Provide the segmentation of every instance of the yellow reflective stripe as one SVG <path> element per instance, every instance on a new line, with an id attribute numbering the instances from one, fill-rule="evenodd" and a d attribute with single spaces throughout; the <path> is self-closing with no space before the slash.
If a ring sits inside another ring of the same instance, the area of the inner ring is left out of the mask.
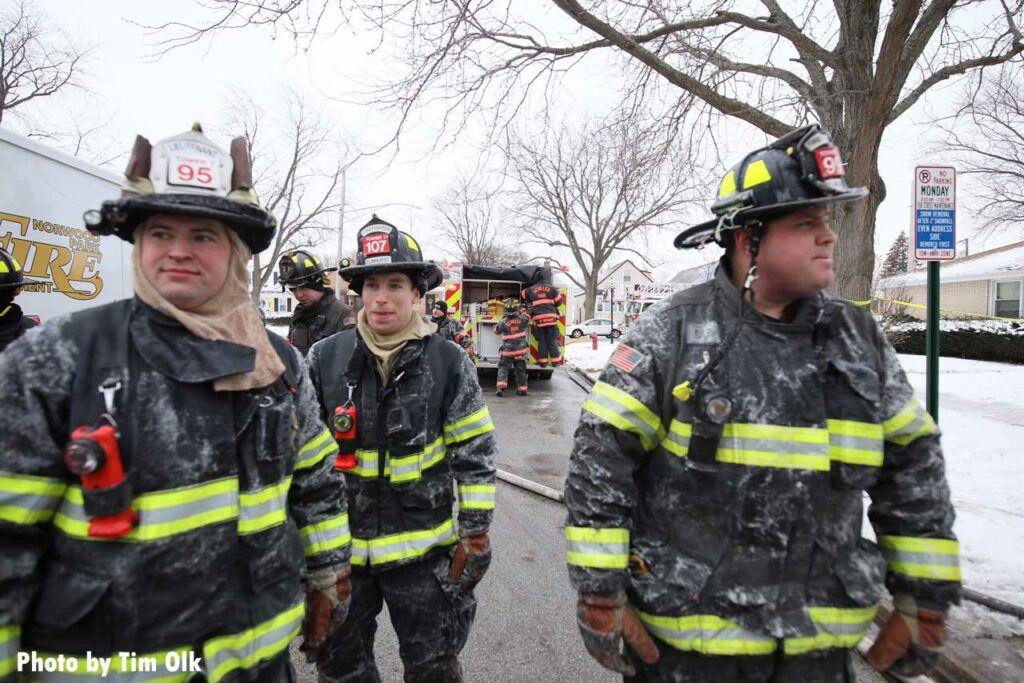
<path id="1" fill-rule="evenodd" d="M 884 457 L 883 442 L 883 428 L 880 424 L 846 420 L 831 419 L 827 421 L 829 436 L 829 458 L 833 461 L 857 465 L 881 467 Z"/>
<path id="2" fill-rule="evenodd" d="M 486 406 L 472 414 L 457 421 L 444 426 L 444 440 L 448 445 L 464 441 L 479 435 L 495 430 Z"/>
<path id="3" fill-rule="evenodd" d="M 346 546 L 351 542 L 348 513 L 343 513 L 334 517 L 302 527 L 299 531 L 304 547 L 304 555 L 307 557 Z"/>
<path id="4" fill-rule="evenodd" d="M 692 425 L 673 419 L 670 424 L 668 432 L 660 445 L 668 451 L 681 458 L 687 456 L 691 435 L 692 437 Z"/>
<path id="5" fill-rule="evenodd" d="M 231 477 L 182 488 L 146 493 L 136 497 L 131 508 L 138 513 L 140 518 L 138 525 L 126 535 L 115 540 L 123 542 L 147 542 L 194 530 L 203 527 L 237 519 L 239 515 L 239 495 L 237 478 Z M 53 520 L 54 526 L 66 535 L 84 540 L 106 541 L 88 536 L 89 518 L 85 512 L 81 486 L 74 485 L 67 488 L 64 498 Z"/>
<path id="6" fill-rule="evenodd" d="M 626 569 L 628 565 L 630 538 L 629 530 L 624 528 L 600 528 L 565 526 L 565 532 L 567 547 L 567 563 L 571 565 L 603 569 Z"/>
<path id="7" fill-rule="evenodd" d="M 290 476 L 278 483 L 253 492 L 241 492 L 240 497 L 240 507 L 238 529 L 240 535 L 253 534 L 284 523 L 287 519 L 286 508 L 288 494 L 292 480 Z"/>
<path id="8" fill-rule="evenodd" d="M 391 483 L 405 483 L 420 479 L 422 471 L 427 469 L 441 461 L 446 453 L 444 437 L 438 436 L 436 440 L 426 447 L 424 451 L 400 457 L 389 456 L 389 475 Z"/>
<path id="9" fill-rule="evenodd" d="M 886 559 L 888 568 L 893 572 L 914 578 L 949 581 L 961 581 L 961 574 L 959 564 L 959 544 L 956 540 L 916 537 L 880 536 L 878 542 Z"/>
<path id="10" fill-rule="evenodd" d="M 187 666 L 190 660 L 191 647 L 181 647 L 175 649 L 152 653 L 124 652 L 124 659 L 118 654 L 109 655 L 109 669 L 107 674 L 101 678 L 95 671 L 89 672 L 87 658 L 41 651 L 36 653 L 38 657 L 56 659 L 61 656 L 65 663 L 63 671 L 23 674 L 23 680 L 39 683 L 80 683 L 99 680 L 115 683 L 183 683 L 196 675 L 195 672 L 182 671 L 174 672 L 169 670 L 167 657 L 173 653 L 179 657 L 170 663 Z"/>
<path id="11" fill-rule="evenodd" d="M 16 657 L 19 650 L 21 630 L 20 626 L 16 625 L 8 625 L 4 626 L 0 626 L 0 677 L 6 676 L 16 670 Z"/>
<path id="12" fill-rule="evenodd" d="M 911 396 L 902 409 L 894 416 L 882 423 L 885 436 L 885 440 L 902 446 L 909 444 L 921 436 L 935 433 L 937 428 L 930 414 L 925 411 L 915 396 Z"/>
<path id="13" fill-rule="evenodd" d="M 812 636 L 785 638 L 784 643 L 784 653 L 788 655 L 799 655 L 815 650 L 835 648 L 854 648 L 867 632 L 877 610 L 877 605 L 862 608 L 812 607 L 807 610 L 817 630 L 816 634 Z"/>
<path id="14" fill-rule="evenodd" d="M 732 622 L 713 615 L 693 615 L 677 617 L 652 615 L 636 610 L 637 615 L 651 633 L 663 641 L 683 651 L 697 652 L 706 655 L 764 655 L 773 653 L 777 646 L 774 638 L 754 633 Z"/>
<path id="15" fill-rule="evenodd" d="M 496 485 L 492 484 L 458 484 L 459 505 L 460 509 L 494 509 L 495 505 L 496 491 Z"/>
<path id="16" fill-rule="evenodd" d="M 725 176 L 721 182 L 719 188 L 718 197 L 722 197 L 731 194 L 735 193 L 737 189 L 736 185 L 735 174 L 734 170 L 730 170 Z"/>
<path id="17" fill-rule="evenodd" d="M 290 642 L 298 635 L 304 612 L 304 602 L 301 601 L 288 610 L 239 634 L 219 637 L 207 641 L 203 648 L 210 683 L 217 683 L 233 670 L 253 668 L 260 662 L 272 659 L 286 650 Z"/>
<path id="18" fill-rule="evenodd" d="M 16 524 L 29 525 L 49 521 L 65 492 L 68 483 L 62 480 L 36 476 L 10 473 L 0 473 L 0 520 Z"/>
<path id="19" fill-rule="evenodd" d="M 450 518 L 433 529 L 397 533 L 367 540 L 356 538 L 352 538 L 352 565 L 378 565 L 400 560 L 420 557 L 435 547 L 449 545 L 458 541 L 455 532 L 454 520 Z"/>
<path id="20" fill-rule="evenodd" d="M 733 464 L 764 467 L 808 469 L 815 471 L 826 471 L 830 469 L 828 450 L 828 431 L 823 429 L 773 425 L 729 423 L 724 426 L 723 435 L 716 456 L 717 461 Z"/>
<path id="21" fill-rule="evenodd" d="M 313 467 L 319 463 L 326 456 L 333 453 L 337 453 L 337 445 L 333 438 L 332 434 L 325 428 L 319 435 L 305 444 L 298 452 L 295 470 L 305 469 Z"/>
<path id="22" fill-rule="evenodd" d="M 644 450 L 649 451 L 664 438 L 666 431 L 659 418 L 641 402 L 626 392 L 602 381 L 597 381 L 583 406 L 583 410 L 589 412 L 622 431 L 638 434 Z"/>

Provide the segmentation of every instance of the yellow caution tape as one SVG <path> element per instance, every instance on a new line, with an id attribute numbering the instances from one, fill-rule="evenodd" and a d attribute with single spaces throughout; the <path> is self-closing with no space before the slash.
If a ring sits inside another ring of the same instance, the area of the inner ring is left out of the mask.
<path id="1" fill-rule="evenodd" d="M 927 305 L 920 304 L 879 297 L 875 297 L 871 299 L 863 301 L 851 301 L 854 305 L 865 307 L 875 301 L 886 302 L 917 309 L 927 310 Z M 1000 317 L 974 313 L 963 311 L 939 308 L 940 313 L 960 315 L 987 319 L 1014 322 L 1024 322 L 1024 319 L 1018 318 Z"/>

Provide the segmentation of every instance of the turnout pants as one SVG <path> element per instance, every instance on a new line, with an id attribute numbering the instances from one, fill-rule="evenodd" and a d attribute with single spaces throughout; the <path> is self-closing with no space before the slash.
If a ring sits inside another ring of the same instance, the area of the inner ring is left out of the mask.
<path id="1" fill-rule="evenodd" d="M 450 554 L 436 553 L 420 561 L 374 574 L 363 568 L 354 567 L 352 573 L 352 600 L 346 620 L 319 649 L 317 665 L 322 681 L 329 683 L 380 683 L 381 679 L 375 661 L 373 649 L 377 625 L 376 620 L 385 602 L 399 642 L 399 652 L 404 668 L 404 682 L 409 683 L 438 683 L 463 681 L 458 656 L 465 644 L 476 612 L 476 598 L 471 594 L 464 594 L 447 576 L 450 564 Z"/>
<path id="2" fill-rule="evenodd" d="M 786 656 L 780 653 L 762 656 L 710 656 L 681 651 L 656 640 L 660 655 L 659 661 L 654 666 L 649 666 L 632 657 L 638 673 L 632 677 L 624 677 L 625 683 L 703 683 L 713 681 L 717 683 L 856 683 L 850 649 L 829 649 L 796 656 Z"/>
<path id="3" fill-rule="evenodd" d="M 517 388 L 525 390 L 527 387 L 526 355 L 515 358 L 503 356 L 499 359 L 496 384 L 497 388 L 502 389 L 507 388 L 510 369 L 514 368 Z"/>
<path id="4" fill-rule="evenodd" d="M 550 357 L 552 365 L 560 362 L 561 353 L 558 344 L 558 324 L 536 327 L 535 336 L 538 341 L 538 364 L 543 365 L 548 364 Z"/>

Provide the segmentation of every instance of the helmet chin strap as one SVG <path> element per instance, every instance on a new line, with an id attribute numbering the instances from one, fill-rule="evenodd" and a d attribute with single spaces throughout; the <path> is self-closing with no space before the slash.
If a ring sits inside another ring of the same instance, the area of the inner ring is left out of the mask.
<path id="1" fill-rule="evenodd" d="M 751 227 L 751 237 L 749 247 L 751 262 L 744 279 L 744 283 L 740 293 L 740 312 L 735 324 L 726 339 L 718 348 L 715 355 L 700 371 L 694 381 L 693 388 L 693 394 L 699 398 L 703 385 L 714 370 L 725 358 L 738 338 L 741 329 L 746 317 L 746 311 L 748 307 L 755 311 L 754 303 L 755 295 L 752 286 L 757 277 L 757 258 L 765 231 L 765 225 L 757 220 L 743 227 Z M 746 293 L 750 292 L 750 304 L 746 300 Z M 721 229 L 723 220 L 719 220 L 719 230 Z M 731 215 L 729 222 L 731 224 Z"/>

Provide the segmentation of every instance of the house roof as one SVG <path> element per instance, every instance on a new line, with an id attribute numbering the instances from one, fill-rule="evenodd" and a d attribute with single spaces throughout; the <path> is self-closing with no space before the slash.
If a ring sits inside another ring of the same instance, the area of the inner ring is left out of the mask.
<path id="1" fill-rule="evenodd" d="M 609 278 L 626 264 L 632 265 L 634 269 L 647 278 L 648 281 L 651 281 L 650 272 L 637 267 L 630 259 L 626 259 L 607 269 L 603 275 L 600 278 L 597 284 L 598 288 Z"/>
<path id="2" fill-rule="evenodd" d="M 1024 275 L 1024 241 L 940 263 L 940 276 L 942 281 L 962 281 L 985 280 Z M 927 283 L 927 268 L 922 268 L 909 273 L 904 273 L 883 279 L 880 283 L 882 287 L 923 285 Z"/>
<path id="3" fill-rule="evenodd" d="M 669 282 L 676 283 L 689 283 L 696 284 L 708 281 L 712 279 L 718 262 L 713 260 L 712 262 L 693 267 L 680 271 L 669 280 Z"/>

